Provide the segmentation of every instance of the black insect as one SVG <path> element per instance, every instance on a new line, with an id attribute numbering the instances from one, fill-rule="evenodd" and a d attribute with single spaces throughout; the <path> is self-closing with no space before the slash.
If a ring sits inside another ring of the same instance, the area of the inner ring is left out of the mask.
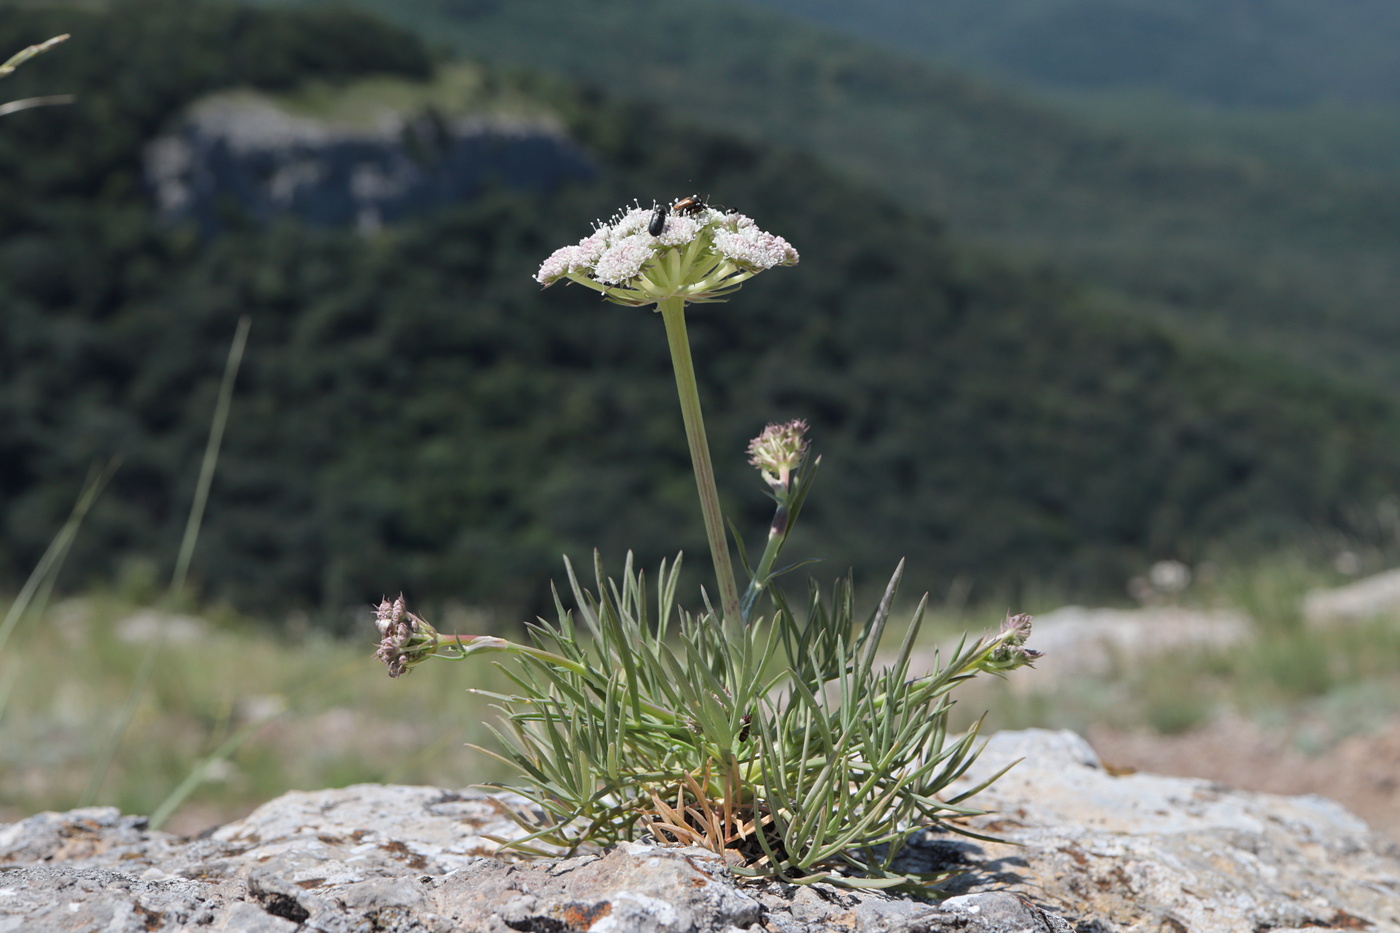
<path id="1" fill-rule="evenodd" d="M 700 195 L 696 194 L 679 199 L 669 207 L 669 213 L 680 215 L 694 214 L 707 209 L 708 205 Z M 658 236 L 664 232 L 668 210 L 665 206 L 658 204 L 654 210 L 648 226 L 648 232 L 653 236 Z"/>

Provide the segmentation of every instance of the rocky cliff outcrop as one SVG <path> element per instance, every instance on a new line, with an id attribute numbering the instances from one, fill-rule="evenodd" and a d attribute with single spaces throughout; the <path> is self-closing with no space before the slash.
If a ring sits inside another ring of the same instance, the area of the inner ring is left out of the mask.
<path id="1" fill-rule="evenodd" d="M 317 226 L 354 226 L 366 231 L 442 205 L 471 199 L 491 185 L 549 191 L 568 179 L 590 177 L 594 170 L 591 160 L 556 124 L 544 119 L 481 114 L 447 116 L 431 108 L 405 112 L 386 109 L 369 119 L 350 123 L 289 112 L 269 98 L 250 93 L 230 93 L 213 96 L 193 106 L 174 132 L 154 140 L 146 149 L 144 172 L 161 217 L 171 221 L 192 220 L 207 232 L 215 232 L 236 216 L 259 223 L 287 215 Z"/>
<path id="2" fill-rule="evenodd" d="M 949 833 L 927 833 L 907 854 L 929 866 L 958 865 L 967 871 L 940 903 L 812 886 L 736 884 L 721 861 L 703 850 L 634 844 L 571 859 L 507 862 L 494 859 L 485 836 L 514 830 L 493 801 L 476 792 L 374 785 L 283 795 L 247 817 L 192 840 L 149 831 L 142 820 L 106 807 L 40 815 L 0 828 L 0 931 L 169 931 L 190 929 L 291 933 L 295 931 L 477 931 L 547 933 L 626 931 L 902 931 L 1014 931 L 1173 931 L 1400 930 L 1400 847 L 1382 840 L 1339 806 L 1319 797 L 1288 798 L 1245 793 L 1199 780 L 1109 773 L 1082 739 L 1070 733 L 1032 731 L 994 735 L 976 768 L 979 775 L 1022 756 L 1026 760 L 977 800 L 998 812 L 972 821 L 972 829 L 996 834 L 1005 841 L 989 844 Z"/>

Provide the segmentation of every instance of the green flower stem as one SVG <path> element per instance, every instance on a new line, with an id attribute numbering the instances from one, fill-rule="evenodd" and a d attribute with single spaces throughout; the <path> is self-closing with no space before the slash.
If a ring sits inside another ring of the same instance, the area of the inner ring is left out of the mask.
<path id="1" fill-rule="evenodd" d="M 729 553 L 720 504 L 703 421 L 698 390 L 690 352 L 684 316 L 685 300 L 675 296 L 658 302 L 665 326 L 708 539 L 720 592 L 724 621 L 731 626 L 741 624 L 743 619 L 737 586 Z"/>
<path id="2" fill-rule="evenodd" d="M 927 682 L 939 680 L 941 689 L 935 696 L 948 694 L 958 684 L 987 671 L 984 667 L 998 648 L 1008 639 L 1010 633 L 1004 633 L 975 643 L 956 670 L 951 671 L 945 669 L 911 680 L 910 685 L 924 686 Z M 889 694 L 884 691 L 871 698 L 872 709 L 881 710 L 889 701 Z"/>
<path id="3" fill-rule="evenodd" d="M 491 636 L 463 636 L 455 635 L 440 635 L 441 641 L 437 646 L 437 651 L 445 651 L 449 653 L 435 653 L 436 657 L 452 660 L 464 659 L 470 654 L 498 651 L 525 656 L 538 662 L 559 668 L 590 680 L 607 680 L 588 667 L 556 653 Z M 638 702 L 641 709 L 655 717 L 664 725 L 675 725 L 680 718 L 670 710 L 643 700 Z"/>
<path id="4" fill-rule="evenodd" d="M 438 633 L 432 645 L 435 656 L 448 659 L 462 659 L 471 654 L 485 653 L 496 651 L 528 656 L 536 660 L 571 672 L 576 675 L 586 677 L 594 676 L 592 671 L 584 665 L 558 654 L 494 636 L 466 636 Z"/>
<path id="5" fill-rule="evenodd" d="M 786 502 L 781 502 L 778 507 L 773 520 L 766 545 L 741 602 L 741 611 L 743 618 L 747 622 L 758 597 L 771 580 L 771 572 L 773 564 L 783 544 L 788 530 L 789 510 Z"/>

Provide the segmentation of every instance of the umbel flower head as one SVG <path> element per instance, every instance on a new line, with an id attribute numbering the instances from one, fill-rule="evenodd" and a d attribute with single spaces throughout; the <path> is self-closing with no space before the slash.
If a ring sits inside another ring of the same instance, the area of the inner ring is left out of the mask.
<path id="1" fill-rule="evenodd" d="M 782 238 L 758 228 L 752 219 L 736 212 L 723 212 L 703 206 L 683 212 L 637 206 L 619 214 L 577 244 L 558 249 L 545 260 L 535 278 L 546 287 L 564 278 L 600 292 L 609 300 L 622 305 L 643 306 L 678 297 L 690 303 L 720 301 L 758 272 L 780 265 L 796 265 L 798 252 Z M 695 205 L 699 199 L 685 199 Z"/>

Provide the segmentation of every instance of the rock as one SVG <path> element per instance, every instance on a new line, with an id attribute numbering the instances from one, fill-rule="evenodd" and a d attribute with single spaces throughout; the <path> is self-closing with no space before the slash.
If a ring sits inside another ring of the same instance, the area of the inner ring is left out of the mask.
<path id="1" fill-rule="evenodd" d="M 1209 781 L 1134 773 L 1116 776 L 1102 766 L 1089 744 L 1073 733 L 1031 730 L 994 735 L 965 779 L 974 783 L 1019 758 L 1021 763 L 974 801 L 997 812 L 970 821 L 973 829 L 1000 837 L 1003 843 L 978 843 L 968 857 L 978 872 L 962 882 L 979 891 L 992 882 L 1083 923 L 1099 922 L 1103 929 L 1130 931 L 1241 931 L 1334 928 L 1400 931 L 1400 846 L 1379 836 L 1338 804 L 1316 795 L 1289 797 L 1243 792 Z"/>
<path id="2" fill-rule="evenodd" d="M 1400 847 L 1384 843 L 1338 805 L 1316 797 L 1287 798 L 1238 792 L 1206 781 L 1108 773 L 1086 743 L 1075 734 L 1032 731 L 994 735 L 969 778 L 974 780 L 1019 757 L 1024 762 L 976 800 L 999 811 L 970 821 L 970 829 L 1000 835 L 1005 842 L 989 843 L 944 831 L 924 833 L 903 855 L 917 866 L 967 868 L 943 902 L 809 885 L 737 883 L 721 859 L 702 849 L 627 843 L 603 853 L 528 861 L 498 861 L 486 836 L 519 833 L 501 807 L 521 800 L 432 788 L 372 785 L 283 795 L 241 820 L 189 840 L 147 829 L 144 820 L 105 807 L 41 814 L 0 828 L 0 933 L 36 930 L 173 931 L 468 933 L 609 933 L 884 931 L 888 933 L 1069 933 L 1075 931 L 1283 930 L 1320 927 L 1400 931 Z"/>
<path id="3" fill-rule="evenodd" d="M 1309 624 L 1321 626 L 1336 622 L 1361 621 L 1395 613 L 1400 607 L 1400 570 L 1390 570 L 1339 588 L 1311 591 L 1304 596 L 1303 617 Z"/>
<path id="4" fill-rule="evenodd" d="M 1012 689 L 1043 688 L 1047 680 L 1109 673 L 1121 666 L 1130 667 L 1139 659 L 1195 647 L 1217 649 L 1241 643 L 1252 637 L 1252 625 L 1248 617 L 1240 613 L 1222 610 L 1205 611 L 1171 606 L 1146 607 L 1132 610 L 1094 609 L 1070 605 L 1035 617 L 1031 644 L 1045 656 L 1037 661 L 1035 678 L 1011 678 Z"/>
<path id="5" fill-rule="evenodd" d="M 1098 724 L 1085 736 L 1105 760 L 1148 772 L 1198 777 L 1263 792 L 1288 795 L 1322 792 L 1345 806 L 1379 832 L 1400 843 L 1400 714 L 1392 714 L 1376 698 L 1383 689 L 1378 684 L 1375 690 L 1359 690 L 1345 703 L 1313 714 L 1290 718 L 1285 727 L 1269 727 L 1235 712 L 1220 713 L 1203 726 L 1180 734 L 1164 735 L 1145 729 L 1124 730 Z"/>
<path id="6" fill-rule="evenodd" d="M 428 106 L 407 112 L 383 106 L 352 121 L 297 113 L 284 102 L 267 95 L 243 91 L 215 93 L 192 104 L 176 131 L 151 141 L 144 151 L 144 175 L 162 219 L 193 222 L 208 234 L 226 227 L 228 205 L 236 203 L 243 216 L 262 225 L 286 215 L 317 226 L 354 226 L 364 232 L 453 203 L 471 200 L 497 183 L 521 190 L 552 190 L 564 181 L 589 178 L 596 172 L 591 159 L 566 133 L 558 120 L 479 113 L 443 113 Z"/>
<path id="7" fill-rule="evenodd" d="M 152 609 L 142 609 L 120 620 L 113 627 L 119 640 L 129 643 L 143 644 L 159 637 L 170 644 L 187 645 L 196 644 L 208 638 L 209 626 L 205 620 L 189 615 L 162 612 Z"/>

